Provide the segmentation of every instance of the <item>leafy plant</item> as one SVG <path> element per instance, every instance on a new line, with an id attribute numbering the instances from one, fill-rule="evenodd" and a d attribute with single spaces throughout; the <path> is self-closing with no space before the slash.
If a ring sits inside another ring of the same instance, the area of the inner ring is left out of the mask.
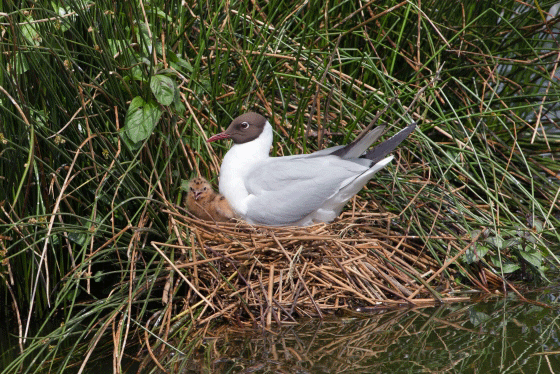
<path id="1" fill-rule="evenodd" d="M 483 234 L 484 239 L 480 242 L 475 244 L 466 251 L 464 257 L 466 263 L 471 264 L 480 262 L 484 262 L 487 266 L 494 268 L 497 273 L 506 274 L 513 273 L 521 269 L 524 276 L 535 274 L 546 279 L 545 272 L 546 269 L 544 260 L 547 253 L 539 242 L 538 236 L 542 235 L 543 227 L 542 221 L 535 219 L 533 221 L 533 230 L 528 230 L 521 225 L 517 225 L 517 230 L 510 230 L 506 229 L 499 232 L 495 232 L 487 229 Z M 480 230 L 475 230 L 471 234 L 474 238 L 480 235 Z M 534 271 L 528 272 L 526 268 L 528 266 Z"/>

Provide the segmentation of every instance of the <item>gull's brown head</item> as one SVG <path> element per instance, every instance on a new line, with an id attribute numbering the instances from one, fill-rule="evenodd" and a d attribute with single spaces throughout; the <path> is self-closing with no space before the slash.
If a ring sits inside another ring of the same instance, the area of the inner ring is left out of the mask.
<path id="1" fill-rule="evenodd" d="M 267 122 L 266 117 L 254 112 L 248 112 L 234 119 L 229 126 L 224 132 L 215 135 L 208 139 L 207 142 L 213 142 L 222 139 L 232 139 L 235 144 L 241 144 L 249 142 L 259 137 L 263 130 Z"/>

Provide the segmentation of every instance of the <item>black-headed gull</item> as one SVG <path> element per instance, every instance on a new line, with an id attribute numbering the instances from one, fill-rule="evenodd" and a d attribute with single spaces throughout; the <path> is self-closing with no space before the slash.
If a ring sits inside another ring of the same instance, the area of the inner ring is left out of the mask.
<path id="1" fill-rule="evenodd" d="M 206 179 L 199 177 L 189 181 L 186 202 L 188 210 L 195 216 L 204 220 L 214 220 L 218 222 L 226 222 L 236 216 L 224 196 L 215 193 L 210 184 Z"/>
<path id="2" fill-rule="evenodd" d="M 367 151 L 370 146 L 383 132 L 385 126 L 380 126 L 360 136 L 353 142 L 345 146 L 337 146 L 309 154 L 279 157 L 268 157 L 273 139 L 273 130 L 266 118 L 259 114 L 251 112 L 235 118 L 225 132 L 210 137 L 207 141 L 211 142 L 221 139 L 233 139 L 233 145 L 224 157 L 220 171 L 219 190 L 226 198 L 237 215 L 250 223 L 274 226 L 296 225 L 305 226 L 321 222 L 331 222 L 337 217 L 348 200 L 358 193 L 374 174 L 385 166 L 392 160 L 393 156 L 385 157 L 415 129 L 416 124 L 412 123 L 391 138 L 371 150 Z"/>

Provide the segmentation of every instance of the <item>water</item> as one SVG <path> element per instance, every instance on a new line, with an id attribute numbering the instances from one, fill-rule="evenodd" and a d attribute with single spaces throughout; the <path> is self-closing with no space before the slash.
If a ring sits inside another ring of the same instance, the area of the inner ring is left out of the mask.
<path id="1" fill-rule="evenodd" d="M 560 373 L 560 287 L 544 289 L 529 297 L 538 303 L 521 302 L 512 294 L 508 297 L 487 297 L 484 301 L 440 306 L 435 308 L 384 310 L 369 314 L 349 312 L 322 320 L 300 320 L 297 325 L 273 326 L 265 332 L 249 328 L 223 326 L 215 330 L 209 330 L 193 351 L 188 336 L 192 333 L 185 329 L 177 341 L 169 340 L 171 348 L 162 352 L 159 348 L 154 351 L 160 363 L 171 373 L 374 373 Z M 107 335 L 107 340 L 101 343 L 84 372 L 108 373 L 112 371 L 112 338 Z M 149 357 L 145 347 L 135 345 L 128 350 L 130 354 L 123 362 L 123 372 L 136 374 L 140 361 L 146 359 L 143 372 L 160 372 Z M 82 355 L 75 353 L 69 362 L 75 362 L 63 372 L 76 372 L 83 359 Z M 18 353 L 15 344 L 11 352 Z M 8 360 L 3 351 L 3 363 Z M 180 351 L 192 353 L 181 356 Z"/>
<path id="2" fill-rule="evenodd" d="M 205 341 L 206 350 L 200 351 L 200 356 L 182 363 L 177 359 L 174 372 L 251 373 L 438 373 L 560 373 L 560 353 L 558 300 L 559 294 L 558 290 L 545 292 L 541 298 L 547 299 L 557 308 L 550 308 L 509 299 L 495 299 L 481 303 L 444 306 L 427 309 L 392 310 L 373 315 L 350 316 L 320 321 L 314 320 L 304 321 L 299 325 L 273 329 L 269 332 L 252 335 L 237 331 Z"/>

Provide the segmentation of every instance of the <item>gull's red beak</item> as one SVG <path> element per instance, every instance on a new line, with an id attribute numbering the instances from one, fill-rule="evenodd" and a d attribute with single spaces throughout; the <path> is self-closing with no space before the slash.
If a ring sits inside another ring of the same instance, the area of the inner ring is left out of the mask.
<path id="1" fill-rule="evenodd" d="M 223 139 L 228 139 L 232 137 L 228 134 L 224 132 L 217 134 L 211 137 L 207 140 L 208 143 Z"/>

